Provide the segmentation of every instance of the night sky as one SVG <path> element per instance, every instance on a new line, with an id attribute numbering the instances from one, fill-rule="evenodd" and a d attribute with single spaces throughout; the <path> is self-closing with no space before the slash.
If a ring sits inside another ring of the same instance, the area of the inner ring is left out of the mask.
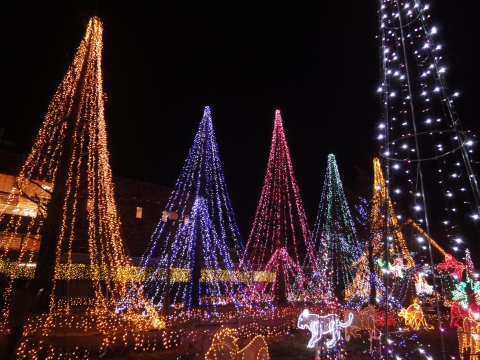
<path id="1" fill-rule="evenodd" d="M 328 153 L 335 153 L 344 185 L 351 183 L 357 165 L 371 171 L 373 157 L 378 154 L 377 129 L 381 107 L 377 90 L 380 80 L 377 1 L 290 1 L 269 6 L 264 2 L 161 1 L 151 5 L 145 2 L 119 1 L 104 2 L 82 1 L 11 2 L 3 9 L 0 24 L 2 40 L 0 127 L 6 128 L 5 138 L 19 143 L 17 150 L 28 152 L 53 94 L 62 79 L 82 37 L 89 17 L 96 12 L 105 22 L 103 63 L 104 89 L 107 94 L 106 116 L 111 163 L 114 175 L 173 186 L 181 170 L 206 105 L 210 105 L 226 181 L 243 238 L 247 238 L 253 219 L 266 169 L 275 110 L 281 110 L 294 168 L 310 224 L 312 228 L 321 194 Z M 447 78 L 451 91 L 460 91 L 461 97 L 455 103 L 464 127 L 480 135 L 480 127 L 475 109 L 480 93 L 477 85 L 480 80 L 478 57 L 474 56 L 480 32 L 472 1 L 442 0 L 431 3 L 431 11 L 444 42 Z"/>

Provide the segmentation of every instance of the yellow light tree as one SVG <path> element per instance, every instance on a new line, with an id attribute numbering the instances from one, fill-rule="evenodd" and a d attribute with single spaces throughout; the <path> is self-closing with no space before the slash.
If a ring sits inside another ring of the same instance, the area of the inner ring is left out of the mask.
<path id="1" fill-rule="evenodd" d="M 375 158 L 373 162 L 374 168 L 374 187 L 372 208 L 370 218 L 371 226 L 370 230 L 373 246 L 373 256 L 377 259 L 383 259 L 385 254 L 384 252 L 385 232 L 388 227 L 389 245 L 389 259 L 396 257 L 401 257 L 404 266 L 413 267 L 415 263 L 409 251 L 402 233 L 396 216 L 393 207 L 384 178 L 379 159 Z M 388 212 L 388 225 L 386 220 Z"/>
<path id="2" fill-rule="evenodd" d="M 375 286 L 374 292 L 374 296 L 377 300 L 382 297 L 384 291 L 381 279 L 383 278 L 382 271 L 387 269 L 386 260 L 386 239 L 388 236 L 388 259 L 396 259 L 396 265 L 403 269 L 414 267 L 415 263 L 408 249 L 393 208 L 392 202 L 389 196 L 379 159 L 375 158 L 373 162 L 374 172 L 374 183 L 372 205 L 369 219 L 370 227 L 369 243 L 367 247 L 368 251 L 359 258 L 352 266 L 358 269 L 353 283 L 345 292 L 345 297 L 351 300 L 361 298 L 365 301 L 372 296 L 372 286 Z"/>

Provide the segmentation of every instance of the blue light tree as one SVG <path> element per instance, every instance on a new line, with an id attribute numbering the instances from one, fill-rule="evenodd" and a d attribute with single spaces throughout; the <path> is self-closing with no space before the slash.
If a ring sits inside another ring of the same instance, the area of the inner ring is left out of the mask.
<path id="1" fill-rule="evenodd" d="M 142 273 L 148 276 L 144 284 L 144 292 L 148 299 L 162 309 L 162 314 L 168 315 L 170 303 L 183 304 L 184 309 L 189 310 L 200 305 L 214 308 L 218 305 L 232 302 L 235 290 L 237 300 L 242 292 L 237 288 L 241 286 L 234 262 L 238 260 L 244 251 L 225 181 L 213 128 L 210 108 L 206 107 L 192 146 L 162 217 L 153 234 L 149 247 L 142 260 L 143 264 Z"/>

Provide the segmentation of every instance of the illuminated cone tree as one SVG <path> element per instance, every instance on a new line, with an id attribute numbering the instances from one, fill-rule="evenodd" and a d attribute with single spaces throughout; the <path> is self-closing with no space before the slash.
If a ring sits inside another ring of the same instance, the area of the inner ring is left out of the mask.
<path id="1" fill-rule="evenodd" d="M 2 261 L 7 263 L 9 244 L 20 236 L 27 240 L 22 243 L 17 265 L 33 264 L 35 245 L 40 243 L 34 281 L 36 287 L 43 290 L 39 303 L 42 312 L 48 312 L 58 305 L 56 297 L 59 281 L 66 282 L 67 293 L 61 296 L 68 300 L 73 295 L 68 293 L 68 283 L 87 278 L 93 285 L 93 292 L 90 296 L 96 308 L 107 308 L 107 295 L 113 298 L 121 292 L 121 283 L 116 276 L 117 270 L 126 266 L 127 262 L 119 228 L 120 224 L 115 204 L 104 114 L 104 98 L 101 62 L 103 25 L 95 16 L 88 24 L 86 32 L 72 63 L 51 102 L 30 154 L 21 171 L 12 184 L 12 190 L 0 216 L 2 228 Z M 87 255 L 89 266 L 73 264 L 73 252 L 79 252 L 81 247 Z M 26 266 L 13 266 L 13 276 L 21 275 Z M 26 209 L 21 204 L 29 204 Z"/>
<path id="2" fill-rule="evenodd" d="M 430 15 L 429 4 L 416 0 L 414 4 L 390 0 L 381 2 L 380 15 L 381 52 L 383 56 L 382 81 L 378 89 L 381 95 L 383 110 L 378 137 L 381 143 L 381 154 L 384 160 L 386 174 L 391 180 L 388 184 L 390 195 L 396 203 L 402 204 L 405 218 L 413 220 L 423 228 L 425 233 L 438 240 L 447 239 L 450 247 L 445 250 L 462 251 L 468 243 L 465 234 L 476 234 L 470 242 L 476 242 L 479 233 L 478 222 L 480 206 L 480 193 L 477 176 L 475 172 L 474 145 L 478 142 L 470 132 L 463 129 L 454 100 L 460 94 L 451 91 L 447 85 L 448 68 L 444 64 L 444 50 L 439 38 L 441 31 Z M 415 250 L 429 258 L 431 254 L 425 244 L 419 243 Z"/>
<path id="3" fill-rule="evenodd" d="M 148 249 L 143 260 L 145 271 L 154 263 L 154 270 L 145 283 L 144 288 L 147 297 L 161 308 L 164 315 L 169 315 L 169 307 L 171 303 L 182 304 L 186 310 L 199 305 L 214 306 L 233 301 L 234 289 L 241 295 L 240 284 L 236 276 L 236 267 L 233 261 L 238 261 L 243 253 L 243 247 L 223 174 L 209 107 L 206 107 L 187 159 L 166 207 L 164 214 L 155 231 Z"/>
<path id="4" fill-rule="evenodd" d="M 464 129 L 460 117 L 461 113 L 455 106 L 455 98 L 461 94 L 452 90 L 447 84 L 449 69 L 445 61 L 448 57 L 441 43 L 442 29 L 431 15 L 430 5 L 419 0 L 412 2 L 399 2 L 395 0 L 380 1 L 379 15 L 380 19 L 380 51 L 382 55 L 382 78 L 378 88 L 382 103 L 382 121 L 379 128 L 380 151 L 388 180 L 387 190 L 405 220 L 410 219 L 420 226 L 425 234 L 446 246 L 444 250 L 463 253 L 464 248 L 478 244 L 480 200 L 475 147 L 478 142 L 471 132 Z M 412 250 L 434 270 L 434 255 L 430 242 L 426 242 L 421 230 L 416 231 L 412 233 Z M 438 327 L 441 328 L 439 302 L 436 296 Z M 431 277 L 433 285 L 436 290 L 435 277 Z"/>
<path id="5" fill-rule="evenodd" d="M 369 221 L 370 225 L 370 233 L 365 252 L 358 258 L 354 265 L 358 270 L 355 276 L 355 281 L 351 284 L 346 292 L 347 299 L 361 298 L 365 302 L 369 302 L 373 296 L 378 301 L 381 297 L 385 295 L 385 288 L 381 280 L 383 277 L 383 272 L 388 270 L 387 262 L 394 262 L 398 272 L 406 270 L 415 267 L 415 263 L 408 249 L 403 235 L 400 229 L 387 189 L 379 159 L 375 158 L 373 162 L 374 170 L 373 198 Z M 388 238 L 388 246 L 386 240 Z"/>
<path id="6" fill-rule="evenodd" d="M 262 292 L 278 302 L 285 302 L 287 294 L 293 299 L 303 296 L 305 280 L 301 266 L 300 249 L 312 257 L 311 264 L 314 258 L 310 232 L 296 180 L 294 176 L 293 168 L 288 146 L 285 137 L 280 111 L 278 109 L 275 114 L 275 120 L 269 158 L 261 196 L 258 204 L 252 229 L 247 244 L 243 263 L 247 263 L 255 269 L 275 273 L 275 278 L 273 284 L 268 284 L 262 288 Z M 296 285 L 294 290 L 292 283 Z"/>
<path id="7" fill-rule="evenodd" d="M 344 192 L 334 154 L 329 154 L 327 168 L 318 212 L 312 238 L 318 253 L 317 263 L 311 266 L 316 270 L 311 278 L 312 288 L 316 283 L 319 291 L 327 292 L 326 296 L 334 295 L 338 298 L 342 297 L 342 292 L 352 283 L 356 270 L 353 265 L 358 258 L 365 252 L 359 243 L 353 221 Z"/>

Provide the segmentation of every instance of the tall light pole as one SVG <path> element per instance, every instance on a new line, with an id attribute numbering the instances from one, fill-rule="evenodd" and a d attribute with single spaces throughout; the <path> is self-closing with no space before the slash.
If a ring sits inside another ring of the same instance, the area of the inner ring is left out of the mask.
<path id="1" fill-rule="evenodd" d="M 161 315 L 167 317 L 170 315 L 170 294 L 171 272 L 171 266 L 172 268 L 171 259 L 172 256 L 171 251 L 172 244 L 175 238 L 175 234 L 178 223 L 178 213 L 174 211 L 168 212 L 164 211 L 162 215 L 162 221 L 170 225 L 170 231 L 169 235 L 167 239 L 166 250 L 167 258 L 166 279 L 165 290 L 162 307 Z M 184 215 L 184 220 L 183 218 L 184 225 L 188 225 L 189 215 Z"/>
<path id="2" fill-rule="evenodd" d="M 170 303 L 170 291 L 171 269 L 171 245 L 174 239 L 175 235 L 175 230 L 176 220 L 178 219 L 178 215 L 175 211 L 169 212 L 164 211 L 162 215 L 162 219 L 165 223 L 169 224 L 170 220 L 170 233 L 167 239 L 166 249 L 167 257 L 166 280 L 165 291 L 164 295 L 162 308 L 161 315 L 167 317 L 171 314 L 169 313 Z"/>

